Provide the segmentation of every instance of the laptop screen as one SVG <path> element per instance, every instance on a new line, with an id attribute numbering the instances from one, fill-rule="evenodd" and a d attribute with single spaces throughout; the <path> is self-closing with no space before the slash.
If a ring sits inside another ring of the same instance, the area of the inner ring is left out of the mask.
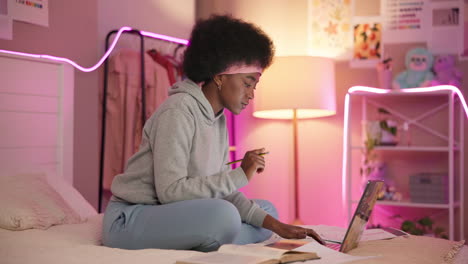
<path id="1" fill-rule="evenodd" d="M 378 196 L 384 185 L 383 181 L 372 180 L 368 182 L 359 202 L 348 228 L 342 244 L 341 243 L 340 251 L 345 253 L 352 249 L 356 248 L 360 240 L 362 234 L 366 227 L 367 223 L 369 219 Z"/>

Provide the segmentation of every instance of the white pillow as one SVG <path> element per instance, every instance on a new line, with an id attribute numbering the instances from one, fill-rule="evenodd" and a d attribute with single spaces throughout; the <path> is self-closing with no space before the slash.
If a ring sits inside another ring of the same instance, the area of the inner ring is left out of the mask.
<path id="1" fill-rule="evenodd" d="M 0 175 L 0 228 L 12 230 L 22 230 L 34 228 L 39 229 L 46 229 L 52 225 L 80 223 L 81 217 L 72 209 L 67 204 L 64 200 L 47 182 L 46 175 L 40 172 L 35 174 L 20 174 Z"/>
<path id="2" fill-rule="evenodd" d="M 27 175 L 45 174 L 47 179 L 47 183 L 53 187 L 60 195 L 71 208 L 83 219 L 93 216 L 98 214 L 96 210 L 81 194 L 78 190 L 73 187 L 72 183 L 65 179 L 66 177 L 62 175 L 58 176 L 55 167 L 50 167 L 44 166 L 23 164 L 21 167 L 2 167 L 1 170 L 0 177 L 4 175 L 29 174 Z"/>
<path id="3" fill-rule="evenodd" d="M 48 182 L 61 196 L 70 207 L 83 219 L 85 219 L 89 217 L 94 216 L 98 214 L 95 208 L 83 197 L 79 191 L 72 186 L 72 184 L 67 182 L 63 177 L 59 177 L 55 176 L 52 172 L 48 172 Z"/>

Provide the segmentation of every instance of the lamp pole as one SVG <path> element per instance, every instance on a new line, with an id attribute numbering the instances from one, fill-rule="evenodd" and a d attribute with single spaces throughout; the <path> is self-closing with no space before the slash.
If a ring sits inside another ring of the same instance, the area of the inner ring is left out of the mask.
<path id="1" fill-rule="evenodd" d="M 294 183 L 294 220 L 293 224 L 298 225 L 302 224 L 299 214 L 299 177 L 298 169 L 299 171 L 298 164 L 298 125 L 297 110 L 295 107 L 293 110 L 293 120 L 292 118 L 293 124 L 293 161 L 294 167 L 293 165 Z"/>

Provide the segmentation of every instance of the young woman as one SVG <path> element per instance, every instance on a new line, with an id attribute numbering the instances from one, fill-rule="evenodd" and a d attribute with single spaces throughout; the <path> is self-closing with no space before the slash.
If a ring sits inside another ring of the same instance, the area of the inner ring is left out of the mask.
<path id="1" fill-rule="evenodd" d="M 273 43 L 266 34 L 254 25 L 228 16 L 214 16 L 196 24 L 192 31 L 189 45 L 184 55 L 183 66 L 187 79 L 174 85 L 170 90 L 168 98 L 144 125 L 142 141 L 139 151 L 129 159 L 125 172 L 115 177 L 111 186 L 112 198 L 106 210 L 103 225 L 103 242 L 106 246 L 130 249 L 157 248 L 168 249 L 190 249 L 202 251 L 212 251 L 226 243 L 246 244 L 260 242 L 270 237 L 273 231 L 285 238 L 304 238 L 308 235 L 321 239 L 313 230 L 278 222 L 275 206 L 265 200 L 248 200 L 238 189 L 246 185 L 255 174 L 264 171 L 265 161 L 261 154 L 266 149 L 260 148 L 246 152 L 240 167 L 233 170 L 228 166 L 228 139 L 224 108 L 238 115 L 254 97 L 254 91 L 264 69 L 271 64 L 274 53 Z"/>

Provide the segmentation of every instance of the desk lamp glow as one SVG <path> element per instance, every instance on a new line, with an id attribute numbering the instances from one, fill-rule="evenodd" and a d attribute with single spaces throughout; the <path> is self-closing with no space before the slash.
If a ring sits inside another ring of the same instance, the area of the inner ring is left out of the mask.
<path id="1" fill-rule="evenodd" d="M 291 119 L 293 124 L 293 158 L 294 164 L 293 168 L 294 174 L 294 224 L 301 224 L 299 212 L 299 189 L 298 160 L 298 136 L 297 127 L 298 119 L 306 119 L 330 116 L 336 114 L 335 84 L 334 63 L 332 59 L 328 58 L 305 56 L 287 56 L 285 57 L 275 57 L 273 64 L 263 74 L 254 98 L 253 116 L 258 118 L 275 119 Z"/>

